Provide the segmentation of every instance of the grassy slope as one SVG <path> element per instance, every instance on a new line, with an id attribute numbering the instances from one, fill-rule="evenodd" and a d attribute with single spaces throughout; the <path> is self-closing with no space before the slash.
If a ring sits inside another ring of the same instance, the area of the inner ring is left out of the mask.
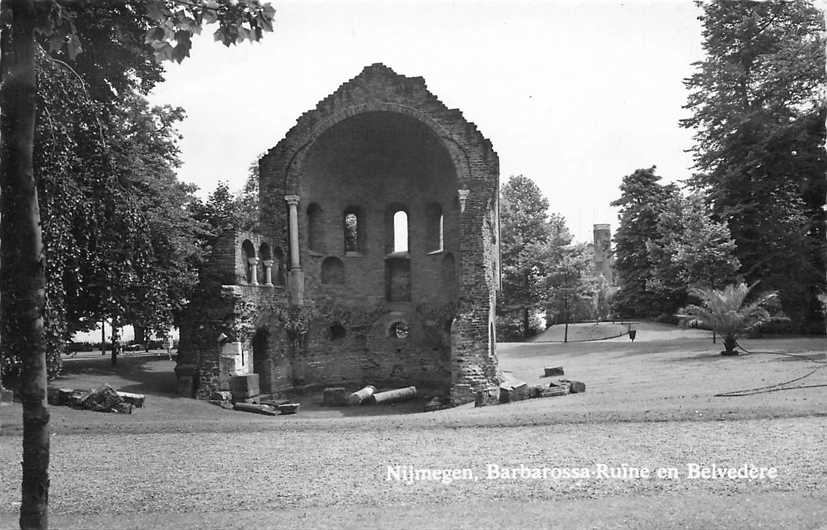
<path id="1" fill-rule="evenodd" d="M 149 394 L 147 407 L 128 417 L 53 407 L 52 512 L 59 527 L 91 528 L 100 527 L 283 527 L 284 522 L 300 527 L 440 527 L 446 521 L 484 521 L 508 528 L 542 520 L 578 527 L 757 527 L 762 520 L 770 527 L 815 527 L 824 517 L 825 478 L 821 452 L 827 437 L 827 390 L 817 388 L 738 398 L 714 398 L 716 392 L 766 385 L 802 375 L 817 366 L 811 362 L 764 354 L 722 359 L 706 336 L 679 336 L 679 330 L 655 326 L 641 331 L 639 342 L 499 345 L 502 368 L 531 383 L 541 382 L 542 366 L 563 365 L 568 377 L 586 382 L 587 393 L 479 409 L 467 406 L 435 413 L 409 414 L 411 405 L 387 408 L 321 409 L 308 397 L 299 416 L 269 418 L 223 410 L 205 403 L 172 396 L 174 381 L 169 361 L 141 357 L 123 361 L 118 374 L 112 374 L 102 361 L 79 361 L 63 383 L 67 386 L 89 386 L 104 382 Z M 486 464 L 573 467 L 597 464 L 682 467 L 689 462 L 728 465 L 750 464 L 779 467 L 779 478 L 772 481 L 606 480 L 485 480 Z M 0 527 L 13 521 L 19 486 L 19 407 L 1 408 L 0 465 Z M 427 482 L 410 485 L 385 482 L 387 464 L 474 469 L 480 480 L 445 485 Z M 751 350 L 800 352 L 824 359 L 824 339 L 776 339 L 750 342 Z M 827 383 L 827 368 L 806 379 L 807 384 Z"/>

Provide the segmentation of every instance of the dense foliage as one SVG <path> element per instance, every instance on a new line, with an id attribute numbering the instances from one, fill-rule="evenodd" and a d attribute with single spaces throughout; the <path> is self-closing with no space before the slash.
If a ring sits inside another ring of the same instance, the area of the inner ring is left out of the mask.
<path id="1" fill-rule="evenodd" d="M 693 115 L 681 124 L 695 130 L 694 158 L 697 170 L 690 185 L 705 193 L 715 215 L 727 224 L 736 243 L 743 273 L 749 283 L 760 280 L 767 289 L 778 290 L 793 331 L 824 333 L 824 314 L 817 296 L 825 291 L 825 203 L 827 160 L 824 152 L 825 130 L 825 66 L 824 15 L 809 2 L 802 0 L 774 0 L 766 2 L 721 1 L 699 2 L 704 11 L 702 16 L 705 59 L 696 64 L 696 71 L 685 83 L 691 92 L 686 105 Z"/>
<path id="2" fill-rule="evenodd" d="M 620 208 L 620 223 L 615 236 L 615 268 L 617 275 L 618 290 L 613 299 L 614 310 L 623 317 L 672 319 L 676 310 L 686 303 L 689 289 L 695 287 L 716 287 L 734 281 L 740 264 L 735 256 L 735 244 L 725 224 L 715 220 L 699 195 L 683 196 L 675 184 L 662 185 L 653 168 L 639 169 L 624 178 L 620 188 L 622 196 L 611 204 Z"/>
<path id="3" fill-rule="evenodd" d="M 583 244 L 572 245 L 572 236 L 563 217 L 558 214 L 548 212 L 549 203 L 535 183 L 521 175 L 512 177 L 502 186 L 500 212 L 502 275 L 502 294 L 499 301 L 499 336 L 506 340 L 524 338 L 542 330 L 545 324 L 598 317 L 599 309 L 606 315 L 609 290 L 595 278 L 591 246 Z M 547 314 L 545 323 L 537 315 L 543 311 Z"/>

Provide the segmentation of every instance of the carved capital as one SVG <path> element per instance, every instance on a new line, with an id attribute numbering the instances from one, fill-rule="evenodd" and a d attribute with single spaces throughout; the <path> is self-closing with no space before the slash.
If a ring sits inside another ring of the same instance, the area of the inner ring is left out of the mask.
<path id="1" fill-rule="evenodd" d="M 260 258 L 256 257 L 252 257 L 248 258 L 248 264 L 252 266 L 254 266 L 258 265 Z"/>
<path id="2" fill-rule="evenodd" d="M 460 205 L 461 212 L 464 213 L 466 205 L 466 201 L 470 193 L 470 189 L 458 189 L 458 197 Z"/>
<path id="3" fill-rule="evenodd" d="M 300 196 L 298 195 L 286 195 L 284 198 L 288 205 L 292 206 L 296 206 L 299 204 L 300 200 Z"/>

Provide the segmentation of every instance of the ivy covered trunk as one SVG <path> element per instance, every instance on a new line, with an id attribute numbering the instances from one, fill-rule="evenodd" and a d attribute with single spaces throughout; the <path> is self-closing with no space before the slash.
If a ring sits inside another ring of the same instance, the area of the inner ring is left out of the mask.
<path id="1" fill-rule="evenodd" d="M 23 362 L 19 391 L 23 407 L 22 501 L 20 515 L 20 528 L 46 528 L 48 524 L 49 415 L 46 400 L 46 364 L 43 323 L 45 299 L 45 269 L 37 191 L 33 171 L 33 152 L 35 113 L 34 94 L 34 44 L 33 33 L 35 18 L 34 0 L 2 0 L 2 20 L 11 22 L 10 28 L 3 32 L 0 65 L 2 76 L 0 131 L 0 248 L 0 347 L 5 354 L 17 354 Z"/>

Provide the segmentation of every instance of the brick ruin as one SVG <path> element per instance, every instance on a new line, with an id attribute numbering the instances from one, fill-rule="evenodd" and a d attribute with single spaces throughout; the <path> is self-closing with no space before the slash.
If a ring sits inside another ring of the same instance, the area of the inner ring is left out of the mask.
<path id="1" fill-rule="evenodd" d="M 177 374 L 180 393 L 206 399 L 214 390 L 226 388 L 230 374 L 259 373 L 261 392 L 278 394 L 334 386 L 415 386 L 459 404 L 473 400 L 477 392 L 495 391 L 499 381 L 494 322 L 499 275 L 498 228 L 498 158 L 490 142 L 457 110 L 449 109 L 428 91 L 422 77 L 403 77 L 382 64 L 373 64 L 300 117 L 288 134 L 260 160 L 259 226 L 256 232 L 227 234 L 219 241 L 181 328 Z"/>

